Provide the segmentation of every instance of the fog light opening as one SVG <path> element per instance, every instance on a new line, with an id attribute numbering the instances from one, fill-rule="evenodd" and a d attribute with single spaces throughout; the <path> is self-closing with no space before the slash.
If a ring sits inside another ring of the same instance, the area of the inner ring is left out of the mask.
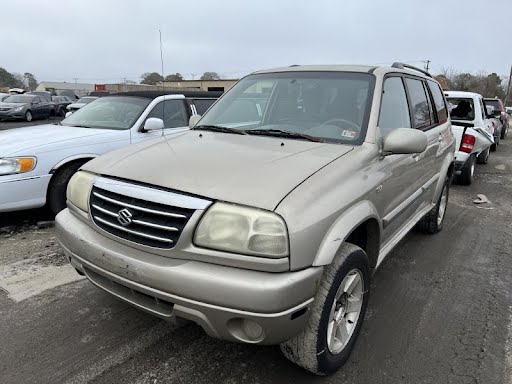
<path id="1" fill-rule="evenodd" d="M 247 336 L 247 337 L 255 341 L 261 339 L 263 336 L 263 328 L 256 322 L 252 320 L 248 319 L 244 319 L 242 323 L 242 327 L 243 331 Z"/>

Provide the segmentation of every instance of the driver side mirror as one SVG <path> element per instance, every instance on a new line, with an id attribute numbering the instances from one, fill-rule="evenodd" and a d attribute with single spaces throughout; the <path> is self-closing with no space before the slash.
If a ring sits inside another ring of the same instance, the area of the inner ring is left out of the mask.
<path id="1" fill-rule="evenodd" d="M 422 131 L 409 128 L 399 128 L 392 131 L 384 137 L 383 142 L 382 154 L 385 156 L 395 154 L 408 154 L 421 153 L 425 151 L 427 147 L 427 135 Z"/>
<path id="2" fill-rule="evenodd" d="M 148 118 L 145 122 L 144 127 L 144 131 L 160 130 L 164 129 L 164 123 L 162 119 L 156 118 Z"/>
<path id="3" fill-rule="evenodd" d="M 198 122 L 201 118 L 203 116 L 199 115 L 192 115 L 189 120 L 189 128 L 194 128 Z"/>

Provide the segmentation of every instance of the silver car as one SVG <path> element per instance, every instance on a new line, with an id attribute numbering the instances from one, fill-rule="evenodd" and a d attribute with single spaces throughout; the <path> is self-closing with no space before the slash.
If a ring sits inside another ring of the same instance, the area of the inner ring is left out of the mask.
<path id="1" fill-rule="evenodd" d="M 390 67 L 352 66 L 298 66 L 257 72 L 242 79 L 208 110 L 199 122 L 193 117 L 190 132 L 135 145 L 97 158 L 83 166 L 70 182 L 67 193 L 69 207 L 57 216 L 58 237 L 71 264 L 92 283 L 115 296 L 164 319 L 184 318 L 194 321 L 213 337 L 253 344 L 279 344 L 286 357 L 311 372 L 321 375 L 332 373 L 345 362 L 353 348 L 366 312 L 371 274 L 414 225 L 431 234 L 442 230 L 447 205 L 449 185 L 454 169 L 454 139 L 444 97 L 438 83 L 427 74 L 398 63 Z"/>

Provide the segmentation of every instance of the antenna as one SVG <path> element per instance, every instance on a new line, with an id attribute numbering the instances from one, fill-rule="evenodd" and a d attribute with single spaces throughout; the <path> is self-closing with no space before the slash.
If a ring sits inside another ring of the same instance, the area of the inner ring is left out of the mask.
<path id="1" fill-rule="evenodd" d="M 162 39 L 161 30 L 159 29 L 160 48 L 161 62 L 161 66 L 162 84 L 162 90 L 164 90 L 164 83 L 165 79 L 164 74 L 164 63 L 163 58 Z M 164 94 L 164 99 L 162 102 L 162 119 L 164 123 L 164 127 L 162 129 L 162 135 L 160 136 L 164 137 L 165 121 L 164 116 L 165 118 L 165 96 Z"/>

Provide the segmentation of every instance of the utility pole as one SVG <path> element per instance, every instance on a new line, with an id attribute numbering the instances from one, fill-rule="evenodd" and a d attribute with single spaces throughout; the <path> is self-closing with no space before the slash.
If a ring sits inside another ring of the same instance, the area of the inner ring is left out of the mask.
<path id="1" fill-rule="evenodd" d="M 162 82 L 162 89 L 164 89 L 164 83 L 165 79 L 164 72 L 163 52 L 162 45 L 162 41 L 161 30 L 159 30 L 160 41 L 160 45 L 161 63 L 161 74 L 163 79 Z"/>
<path id="2" fill-rule="evenodd" d="M 504 106 L 507 106 L 508 99 L 510 91 L 511 86 L 512 72 L 512 65 L 511 68 L 507 85 L 507 89 L 504 104 Z"/>
<path id="3" fill-rule="evenodd" d="M 425 69 L 428 73 L 429 69 L 429 65 L 431 61 L 430 60 L 426 60 L 425 62 L 425 64 L 426 62 Z"/>

